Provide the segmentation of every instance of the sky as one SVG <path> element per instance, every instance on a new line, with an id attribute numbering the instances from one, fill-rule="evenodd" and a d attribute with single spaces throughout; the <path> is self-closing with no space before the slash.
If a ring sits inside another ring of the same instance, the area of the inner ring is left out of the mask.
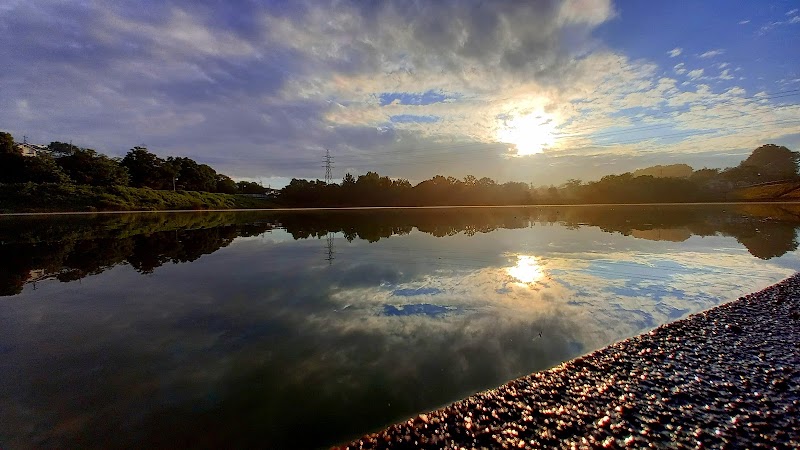
<path id="1" fill-rule="evenodd" d="M 139 144 L 160 156 L 188 156 L 233 177 L 279 187 L 293 178 L 324 178 L 324 151 L 332 152 L 334 178 L 371 171 L 417 182 L 438 174 L 462 178 L 466 175 L 545 185 L 576 179 L 588 180 L 659 164 L 687 163 L 696 168 L 734 166 L 758 146 L 770 142 L 800 151 L 800 0 L 730 2 L 573 0 L 485 1 L 350 1 L 163 0 L 115 1 L 92 0 L 0 0 L 0 129 L 33 143 L 66 141 L 118 157 Z"/>

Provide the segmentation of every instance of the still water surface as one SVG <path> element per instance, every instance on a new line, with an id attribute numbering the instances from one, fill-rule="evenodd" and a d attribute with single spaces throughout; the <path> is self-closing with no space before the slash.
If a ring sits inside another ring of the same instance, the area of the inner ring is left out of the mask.
<path id="1" fill-rule="evenodd" d="M 800 224 L 800 207 L 791 205 L 490 208 L 341 211 L 140 214 L 45 217 L 0 217 L 0 448 L 55 447 L 326 447 L 563 361 L 759 289 L 793 274 L 800 266 L 796 229 Z"/>

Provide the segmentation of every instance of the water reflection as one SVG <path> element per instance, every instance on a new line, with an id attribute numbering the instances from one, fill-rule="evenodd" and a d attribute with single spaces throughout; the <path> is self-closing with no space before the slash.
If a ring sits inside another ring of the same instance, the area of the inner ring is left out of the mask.
<path id="1" fill-rule="evenodd" d="M 558 362 L 777 281 L 799 268 L 795 229 L 800 223 L 799 208 L 785 204 L 706 207 L 522 208 L 166 214 L 44 218 L 0 218 L 0 324 L 0 447 L 248 446 L 288 448 L 326 446 Z"/>
<path id="2" fill-rule="evenodd" d="M 632 207 L 482 208 L 418 210 L 324 211 L 297 213 L 223 213 L 119 215 L 88 218 L 77 216 L 56 219 L 36 217 L 3 217 L 0 222 L 0 295 L 17 295 L 25 284 L 53 278 L 63 281 L 73 281 L 127 263 L 141 273 L 148 273 L 166 263 L 189 262 L 226 246 L 236 237 L 255 236 L 275 228 L 286 229 L 294 239 L 325 238 L 324 259 L 330 265 L 335 259 L 334 236 L 338 233 L 350 242 L 357 239 L 373 242 L 393 236 L 405 235 L 415 229 L 438 237 L 487 233 L 497 229 L 518 229 L 540 224 L 560 224 L 569 228 L 592 227 L 648 240 L 682 242 L 693 236 L 732 236 L 754 256 L 767 260 L 797 249 L 795 229 L 800 220 L 800 208 L 794 205 L 772 205 Z M 526 279 L 535 275 L 536 269 L 525 258 L 512 271 Z"/>
<path id="3" fill-rule="evenodd" d="M 537 257 L 528 255 L 517 255 L 517 264 L 507 269 L 508 274 L 510 275 L 522 284 L 527 285 L 536 283 L 545 276 Z"/>

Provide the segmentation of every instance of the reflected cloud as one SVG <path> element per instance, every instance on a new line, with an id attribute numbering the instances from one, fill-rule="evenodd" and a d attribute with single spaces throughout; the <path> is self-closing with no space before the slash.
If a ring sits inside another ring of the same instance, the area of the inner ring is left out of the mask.
<path id="1" fill-rule="evenodd" d="M 433 288 L 426 288 L 422 288 L 410 289 L 397 289 L 392 292 L 393 295 L 398 296 L 402 296 L 406 297 L 424 295 L 434 295 L 442 293 L 441 289 Z"/>
<path id="2" fill-rule="evenodd" d="M 459 308 L 438 305 L 428 304 L 414 304 L 397 306 L 391 305 L 384 305 L 383 314 L 387 316 L 402 316 L 423 315 L 433 317 L 438 317 L 450 313 L 455 313 L 459 312 Z"/>

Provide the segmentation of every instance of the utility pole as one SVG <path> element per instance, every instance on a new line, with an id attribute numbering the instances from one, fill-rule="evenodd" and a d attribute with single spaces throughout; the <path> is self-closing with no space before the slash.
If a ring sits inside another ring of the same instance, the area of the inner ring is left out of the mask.
<path id="1" fill-rule="evenodd" d="M 332 181 L 332 174 L 333 162 L 333 158 L 330 153 L 329 149 L 326 149 L 326 154 L 323 160 L 325 164 L 324 166 L 326 170 L 325 175 L 325 183 L 329 185 Z"/>

